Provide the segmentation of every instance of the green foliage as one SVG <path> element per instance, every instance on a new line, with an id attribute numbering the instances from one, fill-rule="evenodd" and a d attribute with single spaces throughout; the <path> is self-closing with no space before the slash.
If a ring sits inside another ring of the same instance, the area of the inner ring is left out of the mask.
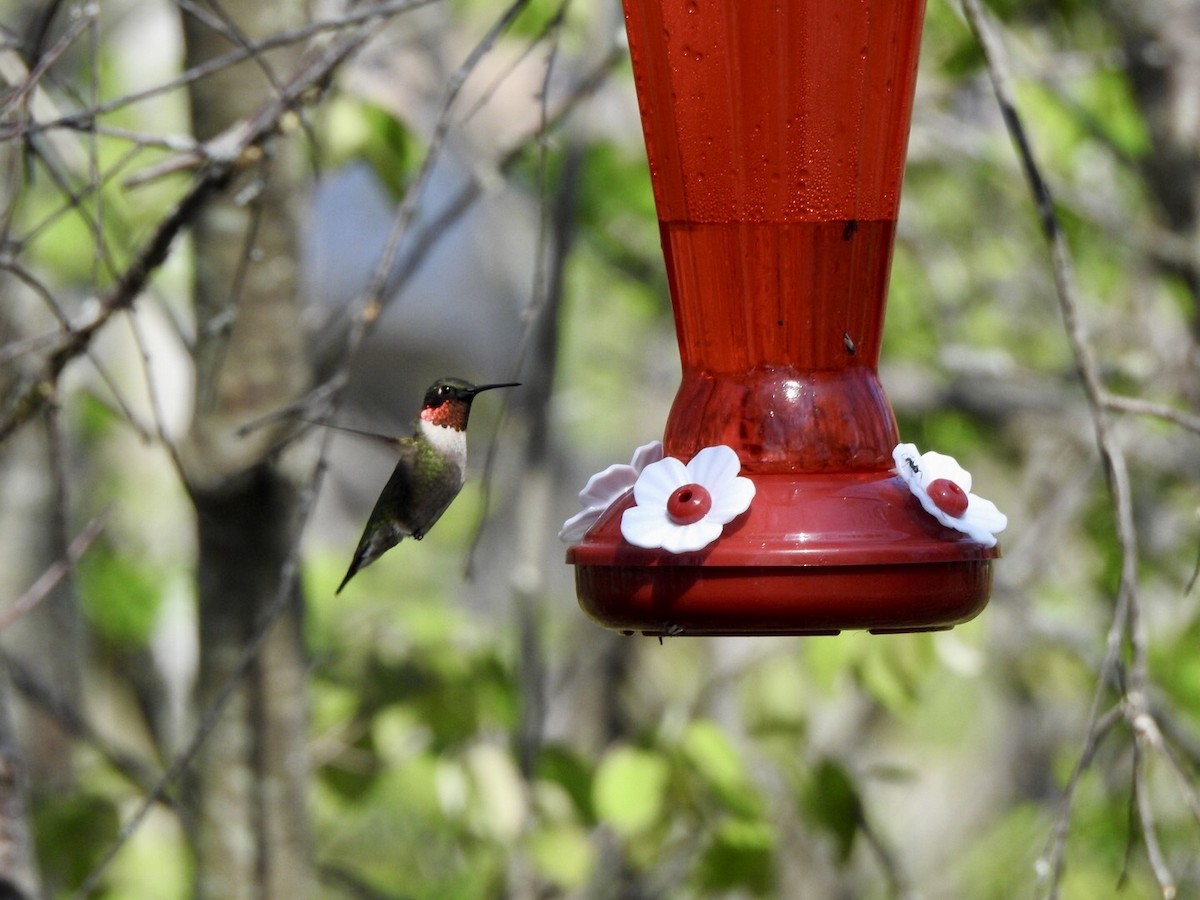
<path id="1" fill-rule="evenodd" d="M 1182 715 L 1189 721 L 1192 728 L 1200 728 L 1200 656 L 1194 649 L 1200 645 L 1200 620 L 1193 618 L 1187 626 L 1174 633 L 1166 640 L 1155 646 L 1151 655 L 1151 672 L 1157 684 L 1161 684 L 1169 694 Z"/>
<path id="2" fill-rule="evenodd" d="M 162 574 L 154 571 L 143 561 L 136 560 L 101 541 L 81 561 L 78 572 L 83 607 L 93 626 L 105 639 L 118 645 L 138 647 L 145 645 L 154 627 L 163 595 Z"/>
<path id="3" fill-rule="evenodd" d="M 319 860 L 384 896 L 475 899 L 513 894 L 591 896 L 605 891 L 678 897 L 889 896 L 888 879 L 864 837 L 878 838 L 916 894 L 988 900 L 1033 895 L 1063 785 L 1077 762 L 1123 561 L 1109 497 L 1096 464 L 1041 234 L 1022 171 L 991 102 L 981 54 L 955 3 L 929 3 L 914 155 L 907 170 L 884 342 L 885 377 L 905 440 L 956 455 L 1011 516 L 991 610 L 951 635 L 851 635 L 805 640 L 629 642 L 614 653 L 578 614 L 561 571 L 548 567 L 534 615 L 544 682 L 529 677 L 526 645 L 493 595 L 517 579 L 506 561 L 489 585 L 464 584 L 461 564 L 484 501 L 476 478 L 425 542 L 405 542 L 334 597 L 347 557 L 314 544 L 303 566 L 310 650 L 314 842 Z M 1104 10 L 1080 0 L 1005 0 L 987 5 L 1009 29 L 1020 106 L 1053 189 L 1108 388 L 1170 402 L 1192 399 L 1196 297 L 1171 265 L 1143 173 L 1156 151 Z M 508 178 L 535 198 L 562 183 L 567 153 L 583 143 L 573 250 L 567 262 L 553 415 L 555 464 L 596 470 L 660 433 L 678 367 L 652 190 L 639 137 L 580 118 L 529 152 Z M 87 624 L 102 649 L 146 649 L 168 596 L 179 594 L 191 549 L 170 550 L 168 495 L 149 474 L 119 409 L 83 362 L 82 387 L 60 384 L 69 430 L 70 517 L 115 503 L 112 525 L 79 564 L 75 578 Z M 1117 427 L 1133 458 L 1153 702 L 1167 712 L 1185 751 L 1200 728 L 1200 612 L 1184 588 L 1196 555 L 1194 443 L 1180 443 L 1177 427 L 1125 418 Z M 97 164 L 115 166 L 104 186 L 84 191 L 87 172 L 69 170 L 70 200 L 36 167 L 10 209 L 11 247 L 73 301 L 101 291 L 179 195 L 185 172 L 127 191 L 120 179 L 171 156 L 170 150 L 98 136 Z M 1119 728 L 1105 741 L 1073 804 L 1063 899 L 1154 893 L 1130 811 L 1130 734 Z M 75 794 L 35 797 L 35 839 L 52 891 L 77 884 L 116 834 L 131 788 L 81 753 Z M 427 149 L 401 111 L 357 94 L 351 79 L 336 82 L 311 116 L 320 166 L 366 160 L 400 198 Z M 187 841 L 176 824 L 127 849 L 109 874 L 112 896 L 186 896 Z M 1196 828 L 1158 756 L 1150 777 L 1160 833 L 1184 893 L 1195 890 Z M 536 0 L 523 9 L 495 56 L 501 67 L 548 51 L 533 43 L 564 9 L 555 0 Z M 495 4 L 460 0 L 445 10 L 451 65 L 500 11 Z M 86 701 L 117 721 L 102 731 L 122 735 L 127 672 L 107 668 Z M 559 50 L 564 74 L 577 75 L 584 22 L 595 6 L 570 4 Z M 192 263 L 183 252 L 158 276 L 170 308 L 182 308 Z M 1046 385 L 1051 408 L 996 389 L 1011 376 L 1016 384 Z M 139 104 L 105 117 L 108 126 L 148 128 Z M 100 66 L 103 90 L 123 76 L 112 58 Z M 137 360 L 106 359 L 121 384 Z M 104 254 L 87 218 L 104 210 Z M 624 68 L 609 87 L 633 91 Z M 183 121 L 179 96 L 162 115 Z M 1070 483 L 1089 478 L 1075 501 Z"/>
<path id="4" fill-rule="evenodd" d="M 804 660 L 810 678 L 829 693 L 843 687 L 843 679 L 850 678 L 875 700 L 897 715 L 913 710 L 920 699 L 928 678 L 937 672 L 932 636 L 928 634 L 895 635 L 884 638 L 863 633 L 846 633 L 807 646 Z"/>
<path id="5" fill-rule="evenodd" d="M 774 850 L 776 841 L 773 828 L 765 821 L 723 820 L 713 835 L 698 864 L 698 881 L 702 891 L 715 891 L 744 890 L 760 896 L 766 896 L 776 887 Z"/>
<path id="6" fill-rule="evenodd" d="M 682 739 L 680 747 L 684 760 L 698 777 L 706 790 L 717 802 L 721 808 L 741 818 L 754 819 L 763 814 L 762 802 L 750 781 L 741 756 L 724 731 L 710 719 L 698 719 L 690 723 Z"/>
<path id="7" fill-rule="evenodd" d="M 578 200 L 578 223 L 585 231 L 589 243 L 613 269 L 636 276 L 661 269 L 660 240 L 652 188 L 643 150 L 639 146 L 634 153 L 611 142 L 598 142 L 587 146 Z M 653 285 L 659 298 L 665 295 L 666 280 L 661 278 Z"/>
<path id="8" fill-rule="evenodd" d="M 579 819 L 590 825 L 598 821 L 593 796 L 593 771 L 589 761 L 566 747 L 551 745 L 544 748 L 539 755 L 536 772 L 539 781 L 558 786 L 568 796 Z"/>
<path id="9" fill-rule="evenodd" d="M 95 793 L 77 792 L 55 796 L 42 796 L 33 807 L 32 827 L 41 870 L 47 876 L 48 886 L 60 890 L 76 886 L 86 877 L 117 834 L 120 823 L 116 807 L 110 798 Z"/>
<path id="10" fill-rule="evenodd" d="M 742 693 L 743 715 L 747 726 L 756 737 L 765 741 L 777 741 L 782 747 L 794 747 L 802 742 L 809 713 L 809 700 L 805 689 L 811 680 L 799 653 L 785 653 L 771 656 L 761 661 L 743 680 Z"/>
<path id="11" fill-rule="evenodd" d="M 599 818 L 625 838 L 635 838 L 659 823 L 665 810 L 670 772 L 669 763 L 661 754 L 628 746 L 618 746 L 608 752 L 598 767 L 593 787 L 593 801 Z"/>
<path id="12" fill-rule="evenodd" d="M 529 850 L 533 863 L 541 874 L 551 883 L 568 890 L 581 888 L 594 870 L 597 852 L 587 832 L 578 826 L 568 825 L 549 825 L 539 828 L 529 839 Z"/>
<path id="13" fill-rule="evenodd" d="M 1043 848 L 1050 823 L 1045 813 L 1033 804 L 1016 804 L 974 840 L 969 848 L 951 862 L 951 885 L 946 888 L 947 895 L 970 897 L 974 900 L 1010 900 L 1013 896 L 1034 896 L 1037 856 Z M 1113 885 L 1110 881 L 1096 896 L 1109 896 Z"/>
<path id="14" fill-rule="evenodd" d="M 833 838 L 839 860 L 844 863 L 849 857 L 863 821 L 863 804 L 854 780 L 844 766 L 836 760 L 825 758 L 816 763 L 808 777 L 801 793 L 801 802 L 807 818 L 824 829 Z"/>
<path id="15" fill-rule="evenodd" d="M 409 177 L 421 160 L 424 150 L 417 137 L 404 123 L 390 112 L 377 104 L 340 94 L 323 108 L 323 126 L 329 140 L 322 147 L 328 165 L 335 167 L 355 159 L 367 162 L 396 199 L 403 197 Z"/>

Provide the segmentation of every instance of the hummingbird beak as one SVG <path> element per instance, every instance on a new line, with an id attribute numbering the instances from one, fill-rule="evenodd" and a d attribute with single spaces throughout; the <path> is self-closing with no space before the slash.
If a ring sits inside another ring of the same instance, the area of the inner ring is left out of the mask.
<path id="1" fill-rule="evenodd" d="M 472 398 L 479 393 L 490 390 L 500 388 L 520 386 L 520 383 L 493 383 L 475 387 L 471 393 Z"/>

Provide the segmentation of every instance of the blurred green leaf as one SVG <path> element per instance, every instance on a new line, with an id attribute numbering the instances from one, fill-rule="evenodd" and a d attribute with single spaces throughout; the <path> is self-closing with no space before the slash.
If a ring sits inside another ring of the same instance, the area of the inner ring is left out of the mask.
<path id="1" fill-rule="evenodd" d="M 374 743 L 373 732 L 369 729 L 363 729 L 362 733 L 351 743 L 345 746 L 337 756 L 318 770 L 319 777 L 345 800 L 353 802 L 362 799 L 373 784 L 383 765 Z"/>
<path id="2" fill-rule="evenodd" d="M 668 762 L 661 754 L 628 746 L 619 746 L 609 751 L 602 761 L 597 771 L 593 787 L 593 800 L 598 818 L 626 837 L 634 837 L 658 823 L 664 814 L 666 795 L 670 772 Z"/>
<path id="3" fill-rule="evenodd" d="M 775 840 L 774 832 L 768 823 L 732 819 L 724 821 L 717 829 L 700 862 L 699 881 L 704 889 L 718 891 L 741 890 L 762 896 L 771 893 L 777 885 L 773 856 Z"/>
<path id="4" fill-rule="evenodd" d="M 837 760 L 823 757 L 811 770 L 801 792 L 801 806 L 808 818 L 822 827 L 833 837 L 838 857 L 843 863 L 848 859 L 863 819 L 863 807 L 856 784 L 847 769 Z"/>
<path id="5" fill-rule="evenodd" d="M 806 643 L 803 656 L 804 668 L 813 684 L 826 693 L 832 693 L 837 686 L 839 681 L 850 673 L 853 665 L 861 656 L 868 636 L 857 632 L 845 632 L 838 635 Z"/>
<path id="6" fill-rule="evenodd" d="M 121 553 L 106 542 L 100 540 L 79 562 L 78 573 L 83 609 L 97 630 L 107 639 L 118 645 L 142 646 L 147 642 L 155 626 L 162 597 L 162 574 L 154 571 L 143 561 L 137 561 Z"/>
<path id="7" fill-rule="evenodd" d="M 877 700 L 891 712 L 901 714 L 910 711 L 919 700 L 927 679 L 938 667 L 931 634 L 925 633 L 873 636 L 868 650 L 859 662 L 858 673 L 862 686 Z"/>
<path id="8" fill-rule="evenodd" d="M 761 814 L 762 802 L 756 788 L 749 780 L 743 763 L 729 739 L 716 723 L 708 719 L 697 719 L 689 724 L 681 742 L 681 749 L 687 761 L 724 805 L 739 816 L 752 817 Z"/>
<path id="9" fill-rule="evenodd" d="M 354 159 L 361 159 L 368 163 L 394 198 L 403 197 L 409 175 L 421 158 L 423 147 L 409 128 L 384 107 L 343 94 L 333 98 L 324 110 L 326 120 L 324 132 L 328 137 L 325 153 L 335 166 Z"/>
<path id="10" fill-rule="evenodd" d="M 536 769 L 536 777 L 558 784 L 567 792 L 582 819 L 590 824 L 595 822 L 596 816 L 592 792 L 592 773 L 586 761 L 579 755 L 564 746 L 551 745 L 543 748 L 538 758 Z"/>
<path id="11" fill-rule="evenodd" d="M 789 652 L 765 659 L 746 674 L 741 696 L 746 724 L 758 736 L 772 735 L 794 742 L 802 736 L 806 724 L 809 701 L 806 670 L 801 655 Z"/>
<path id="12" fill-rule="evenodd" d="M 417 653 L 409 658 L 389 663 L 375 655 L 369 660 L 362 690 L 364 714 L 368 714 L 392 704 L 401 704 L 411 709 L 419 719 L 429 725 L 437 748 L 452 747 L 468 740 L 486 724 L 509 726 L 515 721 L 517 699 L 511 671 L 500 661 L 492 650 L 450 653 L 443 649 Z"/>
<path id="13" fill-rule="evenodd" d="M 120 821 L 116 807 L 110 799 L 84 791 L 74 793 L 40 797 L 33 806 L 32 819 L 36 848 L 41 869 L 47 876 L 48 883 L 61 889 L 77 885 L 88 876 L 104 851 L 111 845 L 120 827 Z"/>
<path id="14" fill-rule="evenodd" d="M 573 826 L 556 825 L 538 829 L 530 838 L 529 845 L 532 858 L 539 871 L 556 885 L 566 889 L 577 889 L 583 886 L 591 875 L 596 862 L 596 850 L 587 833 L 581 828 Z"/>

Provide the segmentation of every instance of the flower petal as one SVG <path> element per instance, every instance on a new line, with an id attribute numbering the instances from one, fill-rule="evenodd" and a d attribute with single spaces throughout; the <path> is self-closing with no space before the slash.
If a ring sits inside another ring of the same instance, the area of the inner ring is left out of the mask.
<path id="1" fill-rule="evenodd" d="M 740 461 L 735 451 L 726 445 L 718 445 L 701 449 L 686 466 L 689 480 L 703 485 L 713 494 L 720 492 L 726 484 L 731 482 L 737 477 L 740 470 Z"/>
<path id="2" fill-rule="evenodd" d="M 989 548 L 993 547 L 997 544 L 997 540 L 996 536 L 986 529 L 974 526 L 973 523 L 961 518 L 958 522 L 957 529 L 984 546 Z"/>
<path id="3" fill-rule="evenodd" d="M 666 457 L 659 461 L 648 465 L 638 477 L 634 487 L 634 496 L 638 506 L 661 507 L 664 512 L 668 500 L 673 491 L 691 480 L 683 463 L 672 457 Z"/>
<path id="4" fill-rule="evenodd" d="M 705 519 L 698 522 L 682 526 L 673 526 L 664 537 L 660 546 L 665 550 L 672 553 L 690 552 L 699 550 L 707 546 L 720 536 L 722 529 L 720 524 Z"/>
<path id="5" fill-rule="evenodd" d="M 712 506 L 704 520 L 724 525 L 745 512 L 749 507 L 757 491 L 754 482 L 745 477 L 738 477 L 712 494 Z"/>
<path id="6" fill-rule="evenodd" d="M 591 506 L 585 509 L 566 520 L 559 532 L 559 540 L 569 544 L 574 544 L 581 540 L 594 523 L 598 520 L 606 507 Z"/>
<path id="7" fill-rule="evenodd" d="M 968 498 L 968 507 L 963 517 L 972 524 L 994 534 L 1004 531 L 1008 524 L 1007 516 L 1001 512 L 992 501 L 970 494 Z"/>
<path id="8" fill-rule="evenodd" d="M 896 472 L 911 490 L 914 489 L 914 485 L 918 488 L 922 488 L 920 454 L 915 444 L 902 444 L 896 446 L 893 451 L 893 458 L 896 464 Z"/>
<path id="9" fill-rule="evenodd" d="M 970 493 L 971 476 L 952 456 L 930 451 L 917 457 L 918 450 L 913 444 L 899 444 L 893 451 L 897 472 L 924 509 L 943 525 L 965 534 L 986 547 L 994 547 L 998 541 L 994 535 L 1007 527 L 1007 518 L 992 502 Z M 950 516 L 937 507 L 927 490 L 928 486 L 939 479 L 948 479 L 967 492 L 967 507 L 959 517 Z"/>
<path id="10" fill-rule="evenodd" d="M 598 516 L 593 515 L 593 509 L 586 509 L 568 518 L 559 529 L 558 539 L 565 544 L 573 545 L 579 542 L 598 518 Z"/>
<path id="11" fill-rule="evenodd" d="M 633 454 L 630 465 L 639 473 L 650 464 L 663 459 L 663 445 L 661 441 L 652 441 L 637 448 Z"/>
<path id="12" fill-rule="evenodd" d="M 591 476 L 579 495 L 580 502 L 585 506 L 601 505 L 606 507 L 622 493 L 635 483 L 639 471 L 630 465 L 612 464 L 602 471 Z"/>
<path id="13" fill-rule="evenodd" d="M 648 549 L 659 548 L 677 526 L 673 525 L 667 516 L 665 508 L 635 506 L 625 511 L 622 516 L 621 531 L 623 538 L 632 545 Z"/>
<path id="14" fill-rule="evenodd" d="M 954 457 L 934 451 L 929 451 L 921 455 L 920 464 L 922 469 L 921 480 L 922 486 L 926 488 L 934 481 L 940 479 L 947 479 L 955 483 L 966 492 L 970 492 L 972 480 L 970 473 L 961 466 Z"/>

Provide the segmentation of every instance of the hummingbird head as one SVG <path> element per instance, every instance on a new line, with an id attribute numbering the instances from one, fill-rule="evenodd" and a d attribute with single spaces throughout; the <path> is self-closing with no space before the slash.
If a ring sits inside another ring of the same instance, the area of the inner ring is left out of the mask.
<path id="1" fill-rule="evenodd" d="M 472 401 L 478 393 L 497 388 L 516 386 L 520 383 L 496 383 L 477 386 L 459 378 L 448 377 L 440 379 L 430 386 L 425 395 L 419 419 L 432 425 L 447 427 L 463 432 L 466 428 Z"/>

